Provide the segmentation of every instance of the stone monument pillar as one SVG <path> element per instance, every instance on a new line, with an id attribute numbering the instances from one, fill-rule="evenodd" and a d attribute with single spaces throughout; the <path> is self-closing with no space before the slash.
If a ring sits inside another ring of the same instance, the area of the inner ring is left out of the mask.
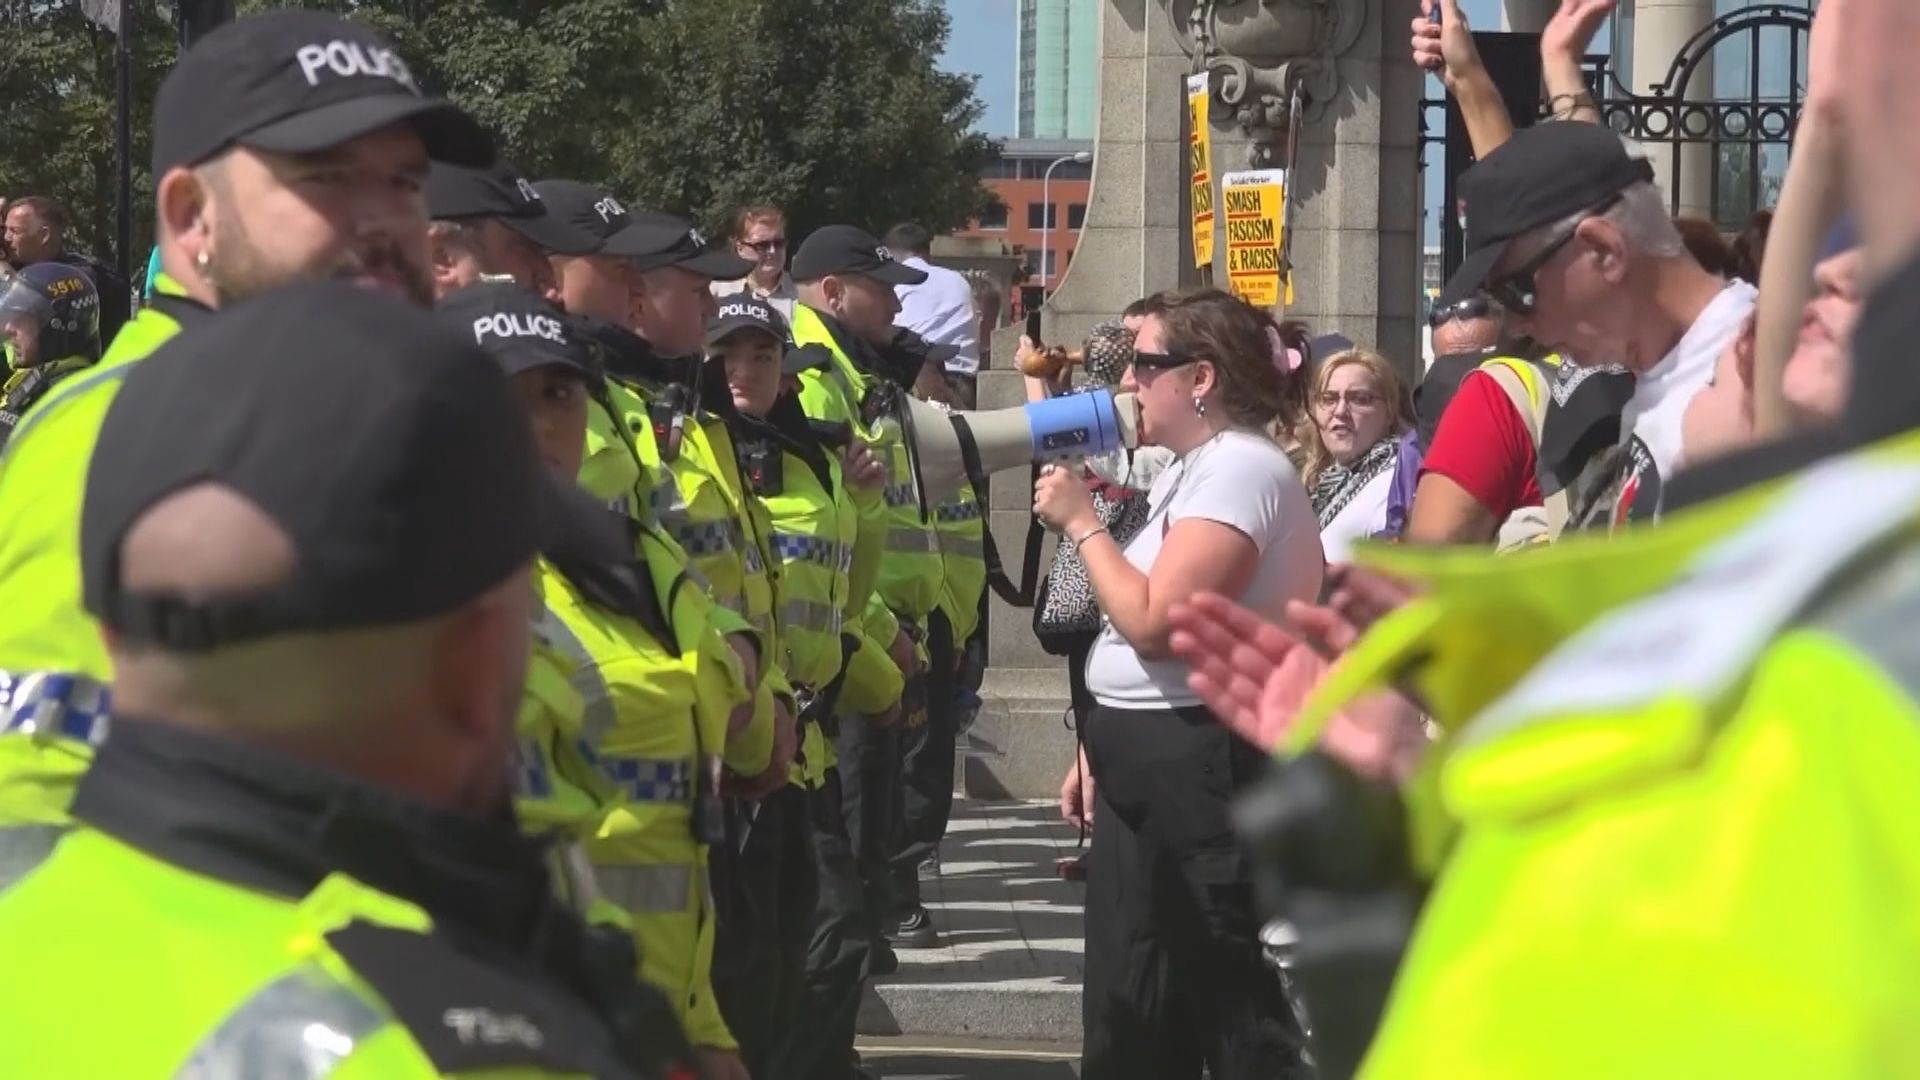
<path id="1" fill-rule="evenodd" d="M 1632 91 L 1646 95 L 1667 78 L 1669 68 L 1691 37 L 1715 19 L 1714 0 L 1634 0 Z M 1673 201 L 1676 215 L 1711 216 L 1711 173 L 1717 166 L 1712 143 L 1647 142 L 1643 144 L 1661 186 Z M 1686 87 L 1665 87 L 1668 97 L 1676 99 L 1676 123 L 1685 122 L 1685 102 L 1708 103 L 1716 98 L 1711 54 L 1694 69 Z M 1698 117 L 1692 122 L 1704 134 L 1711 130 L 1711 117 Z M 1680 171 L 1677 184 L 1673 167 L 1677 155 Z"/>
<path id="2" fill-rule="evenodd" d="M 1185 213 L 1184 76 L 1203 69 L 1212 75 L 1212 145 L 1214 174 L 1284 164 L 1291 90 L 1299 86 L 1304 103 L 1290 196 L 1295 302 L 1285 313 L 1380 350 L 1409 373 L 1417 366 L 1421 199 L 1417 133 L 1422 77 L 1410 62 L 1401 0 L 1104 0 L 1102 18 L 1096 150 L 1089 208 L 1073 262 L 1045 309 L 1043 335 L 1052 343 L 1078 343 L 1089 328 L 1144 295 L 1194 280 Z M 1041 651 L 1031 631 L 1031 612 L 991 603 L 985 704 L 963 775 L 971 791 L 1033 797 L 1052 796 L 1071 758 L 1073 738 L 1060 722 L 1068 701 L 1064 661 Z M 1007 471 L 992 483 L 988 522 L 1010 573 L 1017 573 L 1030 518 L 1031 494 L 1024 475 Z M 979 404 L 984 410 L 1022 403 L 1022 382 L 1011 366 L 1021 326 L 1003 328 L 992 344 L 995 369 L 981 373 Z M 1225 242 L 1217 242 L 1213 281 L 1225 284 Z"/>

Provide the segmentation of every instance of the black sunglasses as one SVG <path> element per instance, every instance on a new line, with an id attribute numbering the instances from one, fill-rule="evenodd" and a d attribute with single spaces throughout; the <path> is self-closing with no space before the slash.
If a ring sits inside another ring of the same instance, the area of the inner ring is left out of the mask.
<path id="1" fill-rule="evenodd" d="M 1577 218 L 1549 243 L 1515 270 L 1487 282 L 1486 290 L 1490 297 L 1511 312 L 1523 315 L 1531 314 L 1537 304 L 1538 292 L 1535 276 L 1542 267 L 1575 238 L 1579 225 L 1608 211 L 1621 200 L 1621 194 L 1615 193 Z"/>
<path id="2" fill-rule="evenodd" d="M 1476 295 L 1453 303 L 1433 309 L 1429 317 L 1430 328 L 1435 328 L 1456 320 L 1473 320 L 1487 317 L 1492 311 L 1492 303 L 1487 297 Z"/>
<path id="3" fill-rule="evenodd" d="M 740 245 L 750 249 L 761 255 L 767 255 L 785 248 L 788 240 L 782 237 L 767 240 L 750 242 L 746 241 L 740 241 Z"/>
<path id="4" fill-rule="evenodd" d="M 1171 353 L 1159 353 L 1136 350 L 1132 354 L 1132 367 L 1139 369 L 1162 371 L 1181 367 L 1195 362 L 1197 358 Z"/>

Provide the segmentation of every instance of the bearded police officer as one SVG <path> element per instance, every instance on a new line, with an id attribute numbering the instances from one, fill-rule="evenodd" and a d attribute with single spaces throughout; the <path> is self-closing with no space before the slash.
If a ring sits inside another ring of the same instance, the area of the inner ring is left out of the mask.
<path id="1" fill-rule="evenodd" d="M 672 1014 L 578 918 L 553 901 L 544 844 L 517 836 L 509 786 L 516 712 L 528 659 L 535 554 L 593 561 L 623 558 L 624 538 L 603 509 L 550 476 L 513 387 L 477 347 L 402 302 L 336 282 L 271 292 L 175 339 L 130 373 L 107 416 L 89 472 L 80 541 L 86 607 L 102 624 L 114 667 L 115 730 L 73 798 L 74 828 L 43 864 L 0 898 L 0 951 L 8 957 L 0 1072 L 42 1076 L 669 1076 L 690 1060 Z M 76 1015 L 115 1036 L 83 1038 Z M 221 409 L 205 410 L 207 387 L 220 387 Z M 59 715 L 43 697 L 34 718 Z"/>
<path id="2" fill-rule="evenodd" d="M 92 622 L 80 606 L 76 534 L 83 477 L 103 416 L 133 365 L 185 325 L 209 319 L 217 309 L 291 280 L 332 278 L 395 294 L 422 305 L 431 301 L 423 188 L 430 158 L 480 167 L 492 161 L 492 141 L 469 116 L 423 95 L 387 42 L 363 26 L 315 11 L 281 10 L 227 24 L 189 49 L 163 83 L 156 104 L 153 170 L 162 267 L 153 303 L 124 328 L 96 368 L 55 388 L 17 428 L 0 465 L 0 655 L 0 708 L 8 733 L 0 736 L 0 866 L 9 847 L 46 842 L 62 822 L 68 793 L 104 728 L 97 724 L 108 663 Z M 29 724 L 34 716 L 59 716 L 58 724 Z M 7 837 L 6 825 L 39 827 Z M 207 386 L 208 411 L 221 392 Z"/>

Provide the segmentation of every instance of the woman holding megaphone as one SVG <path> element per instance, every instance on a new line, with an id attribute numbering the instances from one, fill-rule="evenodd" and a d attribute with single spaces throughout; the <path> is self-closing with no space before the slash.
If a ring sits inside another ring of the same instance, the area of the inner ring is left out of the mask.
<path id="1" fill-rule="evenodd" d="M 1301 1040 L 1278 982 L 1263 968 L 1249 871 L 1228 819 L 1229 801 L 1263 772 L 1265 757 L 1233 737 L 1186 685 L 1187 667 L 1170 652 L 1170 609 L 1198 592 L 1218 592 L 1276 620 L 1288 600 L 1312 601 L 1324 571 L 1317 520 L 1297 471 L 1268 432 L 1274 421 L 1297 422 L 1286 381 L 1299 375 L 1274 364 L 1276 328 L 1267 314 L 1218 289 L 1150 297 L 1122 386 L 1140 399 L 1140 442 L 1170 450 L 1176 459 L 1151 485 L 1146 523 L 1123 548 L 1101 526 L 1085 481 L 1075 471 L 1049 466 L 1035 484 L 1034 513 L 1080 556 L 1105 621 L 1085 667 L 1095 707 L 1086 727 L 1083 756 L 1063 791 L 1063 806 L 1093 821 L 1086 923 L 1083 1078 L 1199 1078 L 1203 1062 L 1214 1076 L 1279 1076 L 1298 1065 Z M 1091 777 L 1092 806 L 1078 777 Z"/>

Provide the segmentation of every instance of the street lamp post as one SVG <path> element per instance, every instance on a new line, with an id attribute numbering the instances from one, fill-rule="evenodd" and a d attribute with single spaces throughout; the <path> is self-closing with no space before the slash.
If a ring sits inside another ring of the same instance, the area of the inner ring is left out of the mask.
<path id="1" fill-rule="evenodd" d="M 1081 151 L 1070 155 L 1063 156 L 1050 163 L 1043 176 L 1043 211 L 1041 276 L 1043 297 L 1048 295 L 1048 282 L 1052 275 L 1049 270 L 1051 248 L 1050 243 L 1055 214 L 1050 197 L 1050 181 L 1054 169 L 1065 163 L 1087 164 L 1093 160 L 1090 151 Z"/>

